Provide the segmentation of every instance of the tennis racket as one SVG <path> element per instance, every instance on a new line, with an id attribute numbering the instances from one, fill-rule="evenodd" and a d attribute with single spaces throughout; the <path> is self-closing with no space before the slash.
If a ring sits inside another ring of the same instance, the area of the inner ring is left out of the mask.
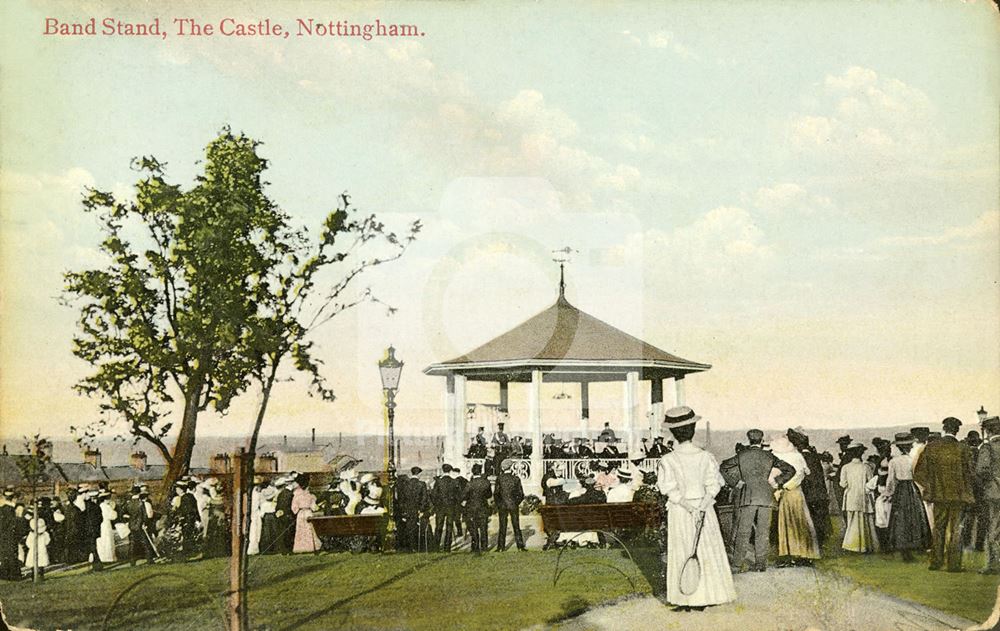
<path id="1" fill-rule="evenodd" d="M 684 595 L 691 595 L 696 591 L 699 585 L 701 577 L 701 571 L 700 562 L 698 558 L 698 546 L 703 528 L 705 517 L 705 511 L 699 511 L 695 527 L 695 532 L 693 548 L 690 556 L 685 561 L 680 574 L 680 592 Z"/>

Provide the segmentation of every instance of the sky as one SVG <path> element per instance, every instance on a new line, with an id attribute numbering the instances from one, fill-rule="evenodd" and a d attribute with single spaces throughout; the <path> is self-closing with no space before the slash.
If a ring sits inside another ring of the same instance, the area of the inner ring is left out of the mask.
<path id="1" fill-rule="evenodd" d="M 847 427 L 934 424 L 949 414 L 973 422 L 976 408 L 1000 409 L 1000 131 L 1000 21 L 993 3 L 703 2 L 390 3 L 244 2 L 142 4 L 13 0 L 0 9 L 0 436 L 58 435 L 96 418 L 97 402 L 76 395 L 71 388 L 90 368 L 70 353 L 76 313 L 59 302 L 63 271 L 100 265 L 99 233 L 79 202 L 86 186 L 131 195 L 133 156 L 152 155 L 167 163 L 168 179 L 190 186 L 205 146 L 225 124 L 264 142 L 269 195 L 299 223 L 316 227 L 345 190 L 357 206 L 400 228 L 418 217 L 426 228 L 402 260 L 371 273 L 365 283 L 399 311 L 390 318 L 377 304 L 352 311 L 316 334 L 318 349 L 338 398 L 330 404 L 309 397 L 303 379 L 279 384 L 263 433 L 382 432 L 377 361 L 391 342 L 405 363 L 398 400 L 397 433 L 442 432 L 444 378 L 424 376 L 422 368 L 471 350 L 553 303 L 559 275 L 551 250 L 571 246 L 566 295 L 578 308 L 676 355 L 714 366 L 686 380 L 686 401 L 717 428 Z M 168 37 L 45 37 L 45 18 L 84 22 L 92 17 L 147 23 L 159 17 Z M 225 17 L 248 23 L 268 18 L 292 31 L 291 38 L 177 37 L 171 20 L 188 17 L 217 26 Z M 297 37 L 296 19 L 418 25 L 422 36 L 410 38 Z M 545 385 L 543 423 L 554 430 L 577 427 L 578 391 Z M 251 391 L 223 418 L 204 418 L 200 430 L 213 435 L 246 432 L 257 399 Z M 621 422 L 621 384 L 591 388 L 592 419 Z M 527 389 L 511 386 L 511 428 L 527 429 Z M 472 385 L 469 402 L 497 403 L 496 386 Z"/>

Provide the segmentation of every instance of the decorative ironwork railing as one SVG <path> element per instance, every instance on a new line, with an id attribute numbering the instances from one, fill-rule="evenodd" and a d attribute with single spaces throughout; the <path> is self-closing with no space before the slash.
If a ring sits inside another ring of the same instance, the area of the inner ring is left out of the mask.
<path id="1" fill-rule="evenodd" d="M 585 476 L 590 472 L 593 463 L 602 462 L 610 464 L 617 468 L 628 466 L 629 460 L 625 458 L 615 459 L 588 458 L 590 459 L 547 459 L 543 460 L 544 471 L 554 471 L 556 476 L 568 479 L 574 479 Z M 530 480 L 531 474 L 531 459 L 523 458 L 521 459 L 512 459 L 512 473 L 524 481 Z M 465 458 L 467 467 L 463 473 L 471 472 L 473 466 L 477 464 L 482 466 L 484 471 L 494 474 L 485 459 Z M 658 458 L 645 458 L 639 466 L 641 471 L 655 471 Z"/>

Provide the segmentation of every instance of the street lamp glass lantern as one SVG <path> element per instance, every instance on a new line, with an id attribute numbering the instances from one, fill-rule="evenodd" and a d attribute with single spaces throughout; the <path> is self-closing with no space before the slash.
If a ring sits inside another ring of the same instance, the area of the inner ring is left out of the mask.
<path id="1" fill-rule="evenodd" d="M 398 389 L 403 363 L 395 357 L 395 350 L 391 345 L 387 350 L 386 356 L 378 363 L 382 382 L 383 390 L 394 391 Z"/>

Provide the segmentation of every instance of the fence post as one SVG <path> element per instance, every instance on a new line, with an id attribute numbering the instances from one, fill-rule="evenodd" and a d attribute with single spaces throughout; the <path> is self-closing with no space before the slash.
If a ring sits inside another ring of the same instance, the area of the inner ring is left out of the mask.
<path id="1" fill-rule="evenodd" d="M 231 550 L 230 563 L 230 588 L 228 606 L 229 631 L 247 631 L 249 628 L 246 604 L 246 589 L 243 570 L 244 560 L 244 519 L 246 512 L 245 474 L 246 470 L 245 451 L 242 447 L 239 452 L 234 454 L 232 460 L 232 488 Z"/>

